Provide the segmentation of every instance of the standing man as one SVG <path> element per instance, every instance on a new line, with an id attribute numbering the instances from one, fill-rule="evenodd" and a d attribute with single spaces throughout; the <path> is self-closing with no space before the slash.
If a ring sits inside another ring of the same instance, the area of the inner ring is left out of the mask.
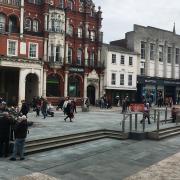
<path id="1" fill-rule="evenodd" d="M 42 100 L 41 111 L 42 112 L 44 119 L 45 119 L 47 115 L 47 107 L 48 103 L 46 99 L 44 99 Z"/>
<path id="2" fill-rule="evenodd" d="M 9 144 L 10 138 L 11 126 L 12 122 L 8 112 L 3 112 L 3 116 L 1 117 L 0 118 L 0 157 L 7 157 L 9 152 Z M 4 153 L 3 151 L 4 148 Z"/>
<path id="3" fill-rule="evenodd" d="M 12 158 L 11 156 L 10 160 L 15 161 L 16 161 L 16 157 L 18 152 L 19 152 L 20 160 L 24 160 L 24 153 L 25 137 L 26 139 L 28 129 L 27 118 L 24 114 L 23 116 L 18 118 L 18 122 L 16 124 L 14 129 L 15 137 L 15 142 L 13 152 Z"/>

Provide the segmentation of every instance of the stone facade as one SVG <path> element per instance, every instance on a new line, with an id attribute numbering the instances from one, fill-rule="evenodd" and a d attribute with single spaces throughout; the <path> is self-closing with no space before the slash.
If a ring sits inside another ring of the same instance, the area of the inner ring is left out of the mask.
<path id="1" fill-rule="evenodd" d="M 106 44 L 104 44 L 102 50 L 102 57 L 105 61 L 104 85 L 104 93 L 113 104 L 115 104 L 117 100 L 117 96 L 121 100 L 128 96 L 132 102 L 135 100 L 135 93 L 137 89 L 136 87 L 137 77 L 137 61 L 138 57 L 137 53 L 132 52 L 127 49 L 117 46 L 110 45 Z"/>
<path id="2" fill-rule="evenodd" d="M 146 27 L 138 25 L 134 25 L 134 30 L 130 32 L 127 32 L 124 40 L 120 40 L 111 42 L 113 44 L 126 46 L 129 49 L 140 54 L 138 62 L 138 86 L 137 99 L 142 99 L 142 96 L 145 96 L 150 93 L 153 97 L 153 102 L 156 103 L 159 93 L 163 95 L 164 99 L 168 97 L 172 97 L 174 102 L 174 103 L 179 102 L 180 97 L 180 88 L 179 84 L 180 74 L 180 35 L 176 35 L 175 31 L 172 32 L 152 27 Z"/>

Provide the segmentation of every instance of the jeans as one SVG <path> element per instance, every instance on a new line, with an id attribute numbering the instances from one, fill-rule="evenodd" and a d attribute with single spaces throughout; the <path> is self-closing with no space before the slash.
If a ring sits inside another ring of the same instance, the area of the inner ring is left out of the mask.
<path id="1" fill-rule="evenodd" d="M 16 158 L 17 153 L 19 152 L 20 158 L 24 158 L 24 151 L 25 139 L 23 138 L 21 139 L 15 139 L 15 142 L 13 152 L 12 158 Z"/>

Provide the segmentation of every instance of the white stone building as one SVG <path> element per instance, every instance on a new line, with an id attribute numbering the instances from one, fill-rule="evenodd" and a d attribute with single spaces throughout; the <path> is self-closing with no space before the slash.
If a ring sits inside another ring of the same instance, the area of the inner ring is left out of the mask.
<path id="1" fill-rule="evenodd" d="M 160 93 L 164 98 L 171 97 L 173 98 L 174 103 L 179 102 L 180 98 L 180 39 L 180 35 L 175 34 L 175 26 L 173 32 L 160 29 L 148 26 L 146 27 L 138 25 L 134 25 L 134 30 L 126 33 L 125 39 L 111 42 L 111 44 L 125 47 L 131 50 L 140 54 L 140 57 L 138 61 L 138 76 L 137 81 L 138 79 L 137 90 L 137 101 L 142 100 L 142 96 L 146 97 L 150 95 L 153 97 L 152 100 L 155 104 Z"/>
<path id="2" fill-rule="evenodd" d="M 118 96 L 121 100 L 127 96 L 129 97 L 130 101 L 134 101 L 135 99 L 137 76 L 137 53 L 132 52 L 127 49 L 116 46 L 105 44 L 104 43 L 102 50 L 102 60 L 103 58 L 105 62 L 104 83 L 104 90 L 107 97 L 115 104 Z"/>

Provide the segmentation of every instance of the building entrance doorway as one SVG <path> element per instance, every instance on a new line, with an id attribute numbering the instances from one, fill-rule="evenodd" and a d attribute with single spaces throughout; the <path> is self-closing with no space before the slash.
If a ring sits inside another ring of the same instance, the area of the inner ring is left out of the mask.
<path id="1" fill-rule="evenodd" d="M 90 84 L 87 88 L 87 97 L 89 98 L 90 102 L 90 104 L 95 105 L 95 87 L 91 85 Z"/>
<path id="2" fill-rule="evenodd" d="M 30 73 L 30 75 L 29 73 L 26 77 L 25 93 L 25 99 L 27 103 L 31 103 L 33 98 L 33 97 L 37 96 L 35 97 L 39 96 L 39 88 L 38 86 L 39 84 L 37 75 L 35 74 Z"/>

